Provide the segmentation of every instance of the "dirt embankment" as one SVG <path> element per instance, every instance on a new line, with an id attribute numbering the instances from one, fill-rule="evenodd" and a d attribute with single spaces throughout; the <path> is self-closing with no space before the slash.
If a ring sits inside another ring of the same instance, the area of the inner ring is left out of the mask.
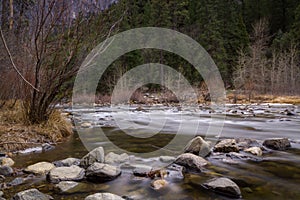
<path id="1" fill-rule="evenodd" d="M 23 150 L 29 148 L 40 146 L 45 143 L 52 144 L 56 144 L 64 140 L 64 139 L 72 134 L 72 126 L 70 122 L 63 116 L 59 110 L 55 110 L 50 116 L 49 120 L 41 124 L 35 125 L 29 125 L 26 121 L 24 117 L 23 110 L 22 106 L 18 102 L 13 106 L 8 103 L 0 109 L 0 152 L 6 153 L 9 152 L 14 152 L 19 150 Z"/>

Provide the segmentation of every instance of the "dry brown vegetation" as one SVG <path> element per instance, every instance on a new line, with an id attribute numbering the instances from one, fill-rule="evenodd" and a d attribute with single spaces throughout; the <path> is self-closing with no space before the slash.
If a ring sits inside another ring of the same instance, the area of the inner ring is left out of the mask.
<path id="1" fill-rule="evenodd" d="M 64 140 L 63 139 L 72 134 L 72 127 L 71 123 L 64 118 L 58 110 L 54 110 L 50 115 L 48 120 L 44 123 L 32 125 L 28 125 L 24 117 L 24 108 L 20 102 L 14 102 L 10 101 L 5 104 L 0 110 L 0 151 L 8 152 L 12 152 L 38 146 L 40 146 L 44 143 L 56 144 Z"/>

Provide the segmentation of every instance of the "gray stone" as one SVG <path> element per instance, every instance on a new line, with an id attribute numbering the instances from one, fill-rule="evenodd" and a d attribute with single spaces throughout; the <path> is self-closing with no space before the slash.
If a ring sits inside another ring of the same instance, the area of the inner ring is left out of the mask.
<path id="1" fill-rule="evenodd" d="M 152 169 L 152 167 L 151 166 L 143 165 L 135 165 L 135 168 L 133 170 L 133 174 L 136 176 L 142 177 L 146 177 L 148 174 Z"/>
<path id="2" fill-rule="evenodd" d="M 80 163 L 80 159 L 74 158 L 67 158 L 65 159 L 53 162 L 53 164 L 57 167 L 67 166 L 68 167 L 73 165 L 77 165 L 77 167 Z"/>
<path id="3" fill-rule="evenodd" d="M 123 198 L 117 195 L 109 193 L 95 193 L 97 194 L 89 195 L 89 196 L 84 199 L 86 200 L 124 200 Z"/>
<path id="4" fill-rule="evenodd" d="M 211 151 L 210 147 L 210 143 L 202 139 L 202 137 L 198 136 L 194 138 L 185 146 L 184 151 L 186 153 L 192 153 L 199 156 L 203 157 L 207 156 L 210 152 Z"/>
<path id="5" fill-rule="evenodd" d="M 239 148 L 235 139 L 225 139 L 221 141 L 215 145 L 214 150 L 216 152 L 228 153 L 231 152 L 239 152 Z"/>
<path id="6" fill-rule="evenodd" d="M 95 182 L 103 182 L 112 180 L 118 177 L 121 173 L 121 171 L 119 167 L 112 166 L 107 164 L 99 163 L 95 162 L 97 163 L 92 164 L 86 171 L 86 176 L 88 180 Z"/>
<path id="7" fill-rule="evenodd" d="M 160 156 L 159 159 L 161 162 L 166 163 L 170 163 L 175 161 L 177 159 L 175 157 L 169 156 Z"/>
<path id="8" fill-rule="evenodd" d="M 85 174 L 85 170 L 77 166 L 73 165 L 74 166 L 66 167 L 58 167 L 51 170 L 47 176 L 48 180 L 53 183 L 57 183 L 61 181 L 79 181 L 83 179 Z"/>
<path id="9" fill-rule="evenodd" d="M 39 191 L 40 190 L 34 189 L 28 189 L 30 190 L 26 190 L 18 193 L 11 199 L 14 200 L 51 200 L 54 198 L 49 195 L 44 194 Z"/>
<path id="10" fill-rule="evenodd" d="M 7 166 L 0 166 L 0 175 L 7 176 L 8 176 L 12 175 L 14 171 L 13 170 L 11 167 Z"/>
<path id="11" fill-rule="evenodd" d="M 273 139 L 268 139 L 263 142 L 263 145 L 268 148 L 275 150 L 285 150 L 290 147 L 291 147 L 290 141 L 286 138 L 271 138 Z"/>
<path id="12" fill-rule="evenodd" d="M 56 167 L 54 165 L 54 164 L 47 162 L 40 162 L 29 166 L 25 169 L 23 170 L 28 173 L 38 174 L 42 174 L 42 175 L 46 174 L 51 170 Z"/>
<path id="13" fill-rule="evenodd" d="M 123 163 L 129 161 L 129 157 L 128 154 L 124 153 L 119 155 L 120 154 L 116 154 L 112 152 L 108 153 L 105 157 L 105 163 L 110 164 L 118 164 Z"/>
<path id="14" fill-rule="evenodd" d="M 55 149 L 55 147 L 54 146 L 49 144 L 50 143 L 45 143 L 43 144 L 42 145 L 42 151 L 47 152 L 45 151 L 49 151 Z"/>
<path id="15" fill-rule="evenodd" d="M 177 159 L 175 161 L 176 164 L 183 166 L 188 170 L 196 171 L 201 172 L 203 167 L 208 164 L 208 161 L 207 161 L 203 158 L 190 153 L 186 153 L 177 157 Z"/>
<path id="16" fill-rule="evenodd" d="M 103 147 L 99 147 L 97 148 L 96 148 L 83 157 L 80 162 L 80 166 L 81 166 L 86 169 L 87 168 L 91 165 L 96 162 L 101 163 L 103 163 L 105 159 L 104 151 Z"/>
<path id="17" fill-rule="evenodd" d="M 78 186 L 79 183 L 72 181 L 63 181 L 59 182 L 56 186 L 55 184 L 55 189 L 60 193 L 69 193 L 67 192 L 73 189 L 77 186 Z"/>
<path id="18" fill-rule="evenodd" d="M 25 179 L 20 177 L 18 177 L 16 178 L 7 184 L 7 186 L 12 187 L 10 186 L 15 186 L 23 184 L 25 181 Z"/>
<path id="19" fill-rule="evenodd" d="M 227 178 L 217 178 L 215 179 L 210 180 L 202 185 L 204 186 L 204 187 L 217 193 L 230 197 L 239 198 L 241 197 L 241 193 L 240 189 L 236 183 L 235 183 L 231 180 Z"/>

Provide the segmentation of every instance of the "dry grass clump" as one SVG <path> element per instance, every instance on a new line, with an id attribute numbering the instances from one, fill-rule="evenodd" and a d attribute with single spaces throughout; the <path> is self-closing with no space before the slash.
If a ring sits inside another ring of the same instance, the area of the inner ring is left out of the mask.
<path id="1" fill-rule="evenodd" d="M 64 117 L 59 110 L 54 110 L 50 115 L 49 119 L 45 122 L 41 124 L 33 125 L 28 125 L 28 124 L 24 115 L 24 109 L 21 102 L 14 102 L 14 104 L 7 102 L 0 110 L 0 151 L 16 151 L 38 146 L 41 146 L 41 144 L 46 143 L 55 144 L 62 141 L 63 139 L 72 134 L 72 126 L 71 122 Z"/>

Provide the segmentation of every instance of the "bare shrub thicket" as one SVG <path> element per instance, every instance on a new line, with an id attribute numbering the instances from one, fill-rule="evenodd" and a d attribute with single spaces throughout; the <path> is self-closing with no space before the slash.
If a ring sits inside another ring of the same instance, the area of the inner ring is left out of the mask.
<path id="1" fill-rule="evenodd" d="M 266 19 L 262 19 L 253 25 L 252 42 L 248 50 L 241 50 L 239 55 L 238 64 L 234 76 L 234 83 L 237 90 L 246 94 L 250 100 L 254 94 L 263 94 L 286 95 L 292 95 L 299 94 L 299 88 L 300 84 L 299 79 L 300 74 L 299 53 L 297 50 L 297 45 L 291 43 L 290 48 L 282 50 L 274 50 L 272 53 L 268 48 L 268 44 L 270 37 L 268 33 L 268 23 Z"/>

